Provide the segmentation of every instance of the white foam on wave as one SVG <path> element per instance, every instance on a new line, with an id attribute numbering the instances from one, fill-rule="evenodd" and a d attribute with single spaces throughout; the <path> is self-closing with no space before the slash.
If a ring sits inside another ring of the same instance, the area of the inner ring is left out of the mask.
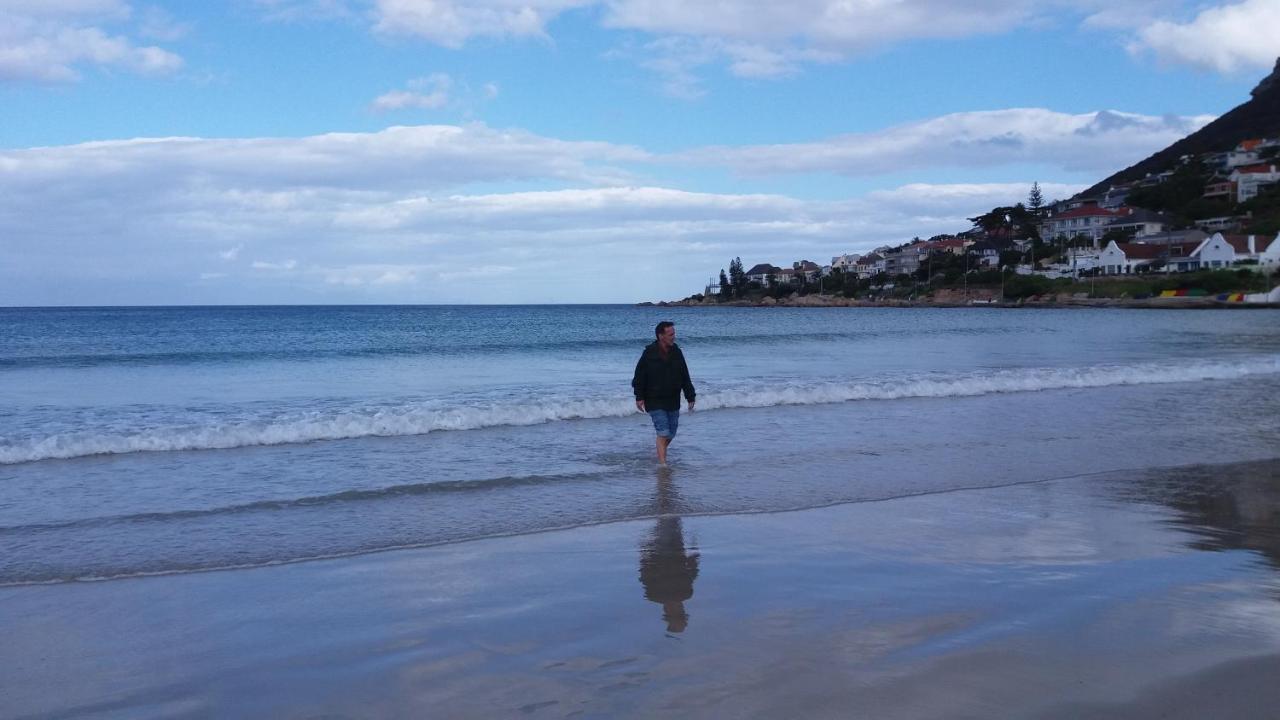
<path id="1" fill-rule="evenodd" d="M 408 436 L 500 426 L 527 426 L 567 420 L 622 417 L 636 412 L 631 400 L 615 397 L 546 402 L 529 401 L 470 405 L 442 409 L 417 405 L 336 412 L 309 412 L 268 418 L 178 427 L 158 427 L 126 432 L 66 432 L 0 445 L 0 465 L 107 454 L 238 448 L 369 437 Z M 821 404 L 865 400 L 966 397 L 990 394 L 1114 386 L 1228 380 L 1280 373 L 1280 355 L 1260 358 L 1169 364 L 1156 363 L 1082 368 L 1037 368 L 872 380 L 743 384 L 702 394 L 698 402 L 699 410 Z"/>

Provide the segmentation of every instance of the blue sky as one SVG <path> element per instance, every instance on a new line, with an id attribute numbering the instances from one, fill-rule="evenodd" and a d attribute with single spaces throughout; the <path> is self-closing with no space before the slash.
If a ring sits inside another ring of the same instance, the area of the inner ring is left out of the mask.
<path id="1" fill-rule="evenodd" d="M 1028 0 L 832 0 L 680 2 L 664 0 L 248 0 L 206 3 L 111 0 L 0 1 L 0 305 L 252 303 L 629 302 L 683 297 L 738 256 L 746 263 L 815 260 L 968 227 L 964 218 L 1023 198 L 1034 180 L 1052 197 L 1066 196 L 1167 145 L 1242 102 L 1280 56 L 1280 21 L 1280 1 Z"/>

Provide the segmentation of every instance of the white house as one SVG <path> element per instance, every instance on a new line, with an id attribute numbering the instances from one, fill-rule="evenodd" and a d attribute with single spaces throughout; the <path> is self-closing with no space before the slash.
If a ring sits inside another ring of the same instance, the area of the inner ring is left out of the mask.
<path id="1" fill-rule="evenodd" d="M 793 263 L 793 269 L 797 278 L 802 274 L 804 278 L 805 282 L 815 282 L 823 275 L 822 271 L 822 267 L 808 260 L 802 260 Z"/>
<path id="2" fill-rule="evenodd" d="M 1165 254 L 1165 248 L 1159 245 L 1134 243 L 1118 243 L 1112 239 L 1100 254 L 1099 262 L 1104 274 L 1111 275 L 1132 274 L 1142 268 L 1150 265 Z"/>
<path id="3" fill-rule="evenodd" d="M 1237 184 L 1237 202 L 1243 202 L 1257 196 L 1261 188 L 1280 181 L 1280 167 L 1273 164 L 1257 164 L 1238 167 L 1233 170 L 1229 179 Z"/>
<path id="4" fill-rule="evenodd" d="M 744 273 L 749 281 L 758 283 L 764 287 L 768 287 L 775 281 L 781 269 L 768 263 L 762 263 L 754 266 L 749 270 Z"/>
<path id="5" fill-rule="evenodd" d="M 1100 255 L 1100 251 L 1095 249 L 1077 248 L 1071 248 L 1068 252 L 1068 260 L 1066 264 L 1070 266 L 1075 273 L 1083 272 L 1092 270 L 1101 266 Z"/>
<path id="6" fill-rule="evenodd" d="M 1098 204 L 1101 208 L 1112 210 L 1116 210 L 1124 205 L 1128 195 L 1135 183 L 1126 183 L 1119 185 L 1112 185 L 1105 191 Z"/>
<path id="7" fill-rule="evenodd" d="M 1041 226 L 1043 237 L 1054 239 L 1061 237 L 1070 239 L 1080 234 L 1089 238 L 1095 247 L 1106 230 L 1106 226 L 1119 217 L 1124 217 L 1123 213 L 1095 206 L 1080 206 L 1053 216 L 1044 221 Z"/>
<path id="8" fill-rule="evenodd" d="M 1256 267 L 1265 272 L 1271 272 L 1280 267 L 1280 242 L 1275 238 L 1252 235 L 1225 235 L 1217 233 L 1210 237 L 1200 239 L 1184 230 L 1184 237 L 1174 238 L 1180 233 L 1167 233 L 1161 242 L 1109 243 L 1098 260 L 1105 274 L 1129 274 L 1137 271 L 1140 267 L 1159 266 L 1167 270 L 1181 272 L 1201 269 L 1230 268 L 1242 260 L 1256 261 L 1256 265 L 1245 267 Z"/>
<path id="9" fill-rule="evenodd" d="M 1233 215 L 1199 219 L 1194 221 L 1195 225 L 1200 229 L 1210 233 L 1219 232 L 1227 232 L 1234 229 L 1238 229 L 1243 222 L 1248 219 L 1248 216 L 1239 216 Z"/>
<path id="10" fill-rule="evenodd" d="M 891 275 L 911 274 L 917 271 L 920 265 L 920 255 L 911 247 L 884 254 L 884 271 Z"/>
<path id="11" fill-rule="evenodd" d="M 868 279 L 880 273 L 885 272 L 886 263 L 883 257 L 875 253 L 871 253 L 860 258 L 855 265 L 857 274 L 860 279 Z"/>
<path id="12" fill-rule="evenodd" d="M 1264 272 L 1273 272 L 1280 264 L 1280 245 L 1277 241 L 1280 235 L 1275 238 L 1255 235 L 1214 235 L 1222 238 L 1234 248 L 1236 260 L 1252 260 L 1257 262 L 1257 267 Z"/>
<path id="13" fill-rule="evenodd" d="M 1242 141 L 1231 151 L 1223 154 L 1222 164 L 1228 170 L 1241 166 L 1253 164 L 1259 161 L 1261 151 L 1266 148 L 1274 146 L 1280 141 L 1273 139 L 1251 139 Z"/>
<path id="14" fill-rule="evenodd" d="M 1138 208 L 1120 212 L 1124 213 L 1115 218 L 1103 228 L 1103 233 L 1117 231 L 1133 237 L 1138 237 L 1157 234 L 1163 232 L 1170 221 L 1168 217 L 1160 213 Z"/>
<path id="15" fill-rule="evenodd" d="M 861 258 L 861 254 L 844 254 L 832 258 L 830 266 L 832 270 L 839 269 L 843 271 L 848 271 L 854 268 L 857 262 Z"/>
<path id="16" fill-rule="evenodd" d="M 1280 269 L 1280 234 L 1273 238 L 1260 238 L 1254 243 L 1258 250 L 1257 260 L 1259 269 L 1267 273 L 1273 273 Z"/>
<path id="17" fill-rule="evenodd" d="M 993 268 L 999 266 L 1000 254 L 999 248 L 993 243 L 986 241 L 981 241 L 973 244 L 969 249 L 969 253 L 974 257 L 974 267 L 980 267 Z"/>
<path id="18" fill-rule="evenodd" d="M 1199 262 L 1199 267 L 1203 269 L 1226 268 L 1230 267 L 1236 261 L 1236 252 L 1234 246 L 1220 233 L 1216 233 L 1211 237 L 1206 239 L 1196 251 L 1195 254 Z"/>
<path id="19" fill-rule="evenodd" d="M 933 241 L 928 245 L 927 252 L 945 252 L 957 255 L 963 254 L 968 246 L 973 242 L 959 238 L 945 238 L 939 240 Z"/>

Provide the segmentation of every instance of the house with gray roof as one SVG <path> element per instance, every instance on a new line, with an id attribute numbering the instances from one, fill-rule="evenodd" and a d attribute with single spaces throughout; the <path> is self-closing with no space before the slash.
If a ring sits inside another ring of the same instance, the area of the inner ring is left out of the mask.
<path id="1" fill-rule="evenodd" d="M 781 269 L 768 263 L 761 263 L 754 266 L 744 273 L 749 281 L 758 283 L 763 287 L 768 287 L 776 280 L 777 276 Z"/>
<path id="2" fill-rule="evenodd" d="M 1130 209 L 1127 214 L 1117 217 L 1104 226 L 1103 234 L 1111 232 L 1121 232 L 1133 237 L 1139 237 L 1161 233 L 1172 223 L 1172 219 L 1162 213 L 1140 208 Z"/>

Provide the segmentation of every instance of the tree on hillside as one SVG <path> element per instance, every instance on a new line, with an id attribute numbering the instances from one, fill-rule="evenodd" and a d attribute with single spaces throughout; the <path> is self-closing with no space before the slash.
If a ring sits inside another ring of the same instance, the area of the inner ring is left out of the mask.
<path id="1" fill-rule="evenodd" d="M 844 271 L 840 268 L 833 268 L 828 276 L 820 276 L 819 281 L 819 292 L 825 294 L 835 294 L 841 291 L 844 286 Z"/>
<path id="2" fill-rule="evenodd" d="M 742 297 L 746 289 L 747 279 L 740 257 L 735 257 L 730 266 L 730 280 L 733 286 L 735 297 Z"/>
<path id="3" fill-rule="evenodd" d="M 975 231 L 980 231 L 985 238 L 996 240 L 1006 240 L 1020 237 L 1038 240 L 1040 236 L 1034 214 L 1021 203 L 1015 205 L 997 207 L 986 213 L 969 219 L 973 223 Z"/>
<path id="4" fill-rule="evenodd" d="M 1272 184 L 1264 189 L 1257 195 L 1239 206 L 1241 211 L 1246 211 L 1252 213 L 1244 231 L 1248 233 L 1274 236 L 1280 232 L 1280 184 Z"/>
<path id="5" fill-rule="evenodd" d="M 1044 199 L 1040 188 L 1038 182 L 1034 182 L 1030 190 L 1026 206 L 1032 213 L 1038 213 L 1044 205 Z"/>
<path id="6" fill-rule="evenodd" d="M 1134 188 L 1126 197 L 1126 204 L 1155 211 L 1162 211 L 1186 218 L 1189 205 L 1203 197 L 1205 186 L 1213 175 L 1198 158 L 1180 165 L 1163 182 L 1145 187 Z"/>
<path id="7" fill-rule="evenodd" d="M 731 290 L 729 282 L 724 269 L 721 269 L 719 276 L 719 294 L 722 298 L 726 298 L 730 296 Z"/>

